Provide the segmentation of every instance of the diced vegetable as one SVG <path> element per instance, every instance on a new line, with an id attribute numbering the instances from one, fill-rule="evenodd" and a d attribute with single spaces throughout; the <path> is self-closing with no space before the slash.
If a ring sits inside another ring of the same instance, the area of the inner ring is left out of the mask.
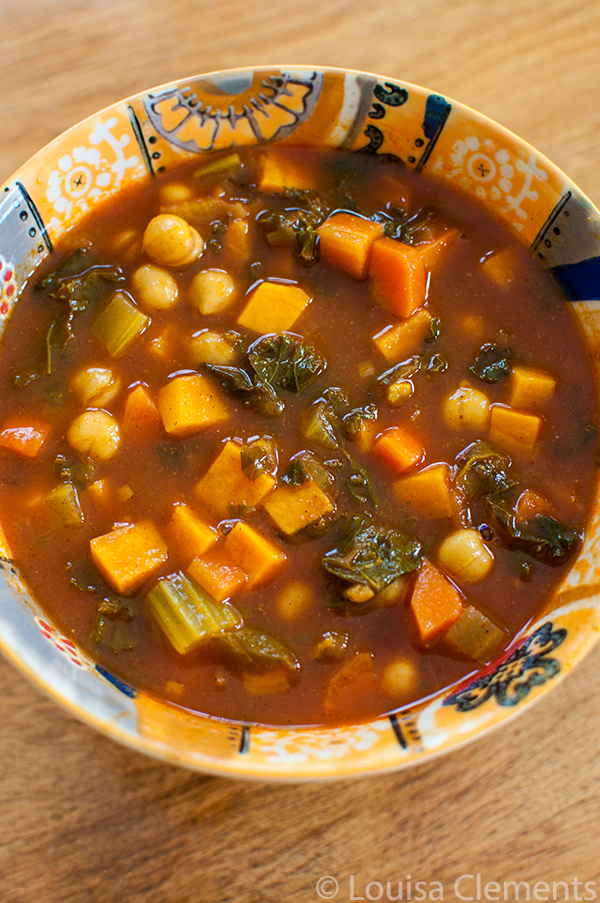
<path id="1" fill-rule="evenodd" d="M 187 569 L 190 574 L 210 595 L 216 602 L 221 602 L 245 588 L 247 578 L 243 570 L 230 562 L 224 560 L 223 555 L 216 554 L 195 557 Z"/>
<path id="2" fill-rule="evenodd" d="M 326 361 L 313 345 L 301 338 L 285 335 L 266 336 L 253 343 L 248 350 L 248 360 L 261 384 L 267 384 L 274 388 L 279 388 L 296 393 L 300 393 L 310 386 L 318 376 L 322 374 L 326 367 Z"/>
<path id="3" fill-rule="evenodd" d="M 161 418 L 158 408 L 150 394 L 148 389 L 143 383 L 139 383 L 129 391 L 125 403 L 123 418 L 123 432 L 128 433 L 134 433 L 140 435 L 148 431 L 156 430 L 161 424 Z"/>
<path id="4" fill-rule="evenodd" d="M 487 576 L 494 564 L 494 557 L 490 549 L 484 542 L 479 531 L 474 529 L 461 529 L 445 537 L 438 551 L 438 560 L 444 570 L 460 583 L 477 584 Z"/>
<path id="5" fill-rule="evenodd" d="M 243 167 L 243 163 L 240 156 L 236 151 L 205 163 L 194 172 L 194 178 L 198 180 L 219 175 L 230 175 L 240 171 Z"/>
<path id="6" fill-rule="evenodd" d="M 222 422 L 228 418 L 228 411 L 217 391 L 206 376 L 199 374 L 188 374 L 172 378 L 158 393 L 158 406 L 165 430 L 178 438 L 192 435 Z"/>
<path id="7" fill-rule="evenodd" d="M 495 383 L 508 377 L 512 371 L 512 364 L 510 363 L 512 356 L 510 349 L 500 347 L 493 344 L 487 343 L 482 345 L 474 362 L 469 368 L 471 373 L 483 381 L 489 383 Z"/>
<path id="8" fill-rule="evenodd" d="M 168 549 L 153 523 L 148 520 L 143 520 L 138 523 L 124 526 L 90 540 L 90 550 L 93 563 L 114 590 L 123 595 L 128 595 L 134 592 L 156 572 L 167 559 Z"/>
<path id="9" fill-rule="evenodd" d="M 553 505 L 547 499 L 530 489 L 525 489 L 519 496 L 514 506 L 515 515 L 517 522 L 526 523 L 538 514 L 552 516 L 554 513 Z"/>
<path id="10" fill-rule="evenodd" d="M 308 167 L 304 167 L 284 154 L 273 152 L 262 154 L 260 162 L 260 170 L 258 184 L 259 190 L 270 193 L 281 193 L 286 189 L 307 190 L 315 187 L 315 175 Z"/>
<path id="11" fill-rule="evenodd" d="M 237 218 L 231 221 L 228 226 L 223 242 L 224 248 L 226 248 L 230 256 L 242 261 L 247 261 L 250 257 L 252 246 L 250 227 L 248 219 Z"/>
<path id="12" fill-rule="evenodd" d="M 280 333 L 290 330 L 312 299 L 300 286 L 285 282 L 269 281 L 262 281 L 250 294 L 247 302 L 237 320 L 238 324 L 260 334 L 275 333 Z"/>
<path id="13" fill-rule="evenodd" d="M 515 410 L 499 404 L 491 405 L 490 433 L 490 441 L 495 444 L 524 460 L 530 460 L 533 454 L 535 444 L 539 437 L 542 429 L 542 420 L 540 416 Z"/>
<path id="14" fill-rule="evenodd" d="M 506 638 L 506 632 L 497 627 L 492 621 L 474 606 L 466 606 L 460 616 L 448 630 L 444 639 L 454 650 L 476 661 L 483 662 L 489 661 Z"/>
<path id="15" fill-rule="evenodd" d="M 378 455 L 397 472 L 403 473 L 421 462 L 426 454 L 422 443 L 407 429 L 403 427 L 391 427 L 377 436 L 374 447 Z"/>
<path id="16" fill-rule="evenodd" d="M 412 247 L 396 240 L 384 237 L 373 242 L 369 267 L 369 275 L 374 299 L 400 318 L 409 318 L 426 303 L 427 291 L 427 273 L 418 247 Z"/>
<path id="17" fill-rule="evenodd" d="M 409 506 L 409 512 L 428 518 L 452 518 L 457 512 L 457 507 L 451 489 L 450 467 L 444 462 L 434 464 L 415 473 L 401 478 L 392 485 L 397 499 L 401 504 Z"/>
<path id="18" fill-rule="evenodd" d="M 159 626 L 177 652 L 183 656 L 230 632 L 240 628 L 243 622 L 241 616 L 233 606 L 226 602 L 215 602 L 205 591 L 190 580 L 182 573 L 177 573 L 161 579 L 147 594 L 147 600 L 151 610 Z"/>
<path id="19" fill-rule="evenodd" d="M 362 652 L 356 654 L 337 671 L 331 678 L 328 684 L 323 706 L 326 714 L 342 718 L 347 717 L 361 701 L 365 702 L 367 698 L 372 697 L 376 690 L 372 654 L 367 652 Z"/>
<path id="20" fill-rule="evenodd" d="M 245 680 L 247 675 L 266 675 L 273 672 L 283 672 L 286 676 L 286 680 L 277 682 L 277 691 L 286 690 L 299 679 L 300 663 L 294 653 L 286 643 L 273 633 L 250 627 L 244 627 L 220 637 L 218 645 L 220 650 L 226 655 L 231 662 L 243 672 Z M 253 691 L 261 688 L 259 683 L 249 684 Z M 262 683 L 262 689 L 269 688 L 269 684 Z"/>
<path id="21" fill-rule="evenodd" d="M 457 472 L 455 479 L 455 484 L 459 492 L 470 501 L 475 501 L 483 496 L 494 495 L 508 491 L 516 485 L 516 481 L 511 471 L 511 461 L 508 456 L 500 453 L 494 449 L 484 440 L 477 440 L 461 452 L 456 458 Z"/>
<path id="22" fill-rule="evenodd" d="M 337 547 L 326 553 L 322 560 L 323 566 L 328 573 L 351 585 L 363 584 L 375 593 L 381 590 L 399 576 L 416 570 L 419 566 L 421 554 L 421 544 L 418 540 L 399 528 L 388 528 L 373 523 L 368 516 L 361 516 L 351 520 L 339 541 Z"/>
<path id="23" fill-rule="evenodd" d="M 190 561 L 199 555 L 203 555 L 217 540 L 219 533 L 195 511 L 186 504 L 181 503 L 174 506 L 172 515 L 167 528 L 167 535 L 169 542 L 169 546 L 179 554 L 183 560 Z"/>
<path id="24" fill-rule="evenodd" d="M 305 439 L 309 441 L 331 450 L 338 448 L 339 442 L 336 432 L 335 415 L 330 405 L 323 400 L 319 400 L 308 409 L 305 415 L 302 431 Z"/>
<path id="25" fill-rule="evenodd" d="M 432 316 L 426 308 L 419 309 L 410 317 L 397 325 L 389 326 L 374 336 L 373 340 L 376 346 L 389 363 L 396 363 L 403 360 L 415 352 L 420 344 L 431 331 Z"/>
<path id="26" fill-rule="evenodd" d="M 71 526 L 81 526 L 84 521 L 84 515 L 80 503 L 76 487 L 71 483 L 64 483 L 49 492 L 46 498 L 49 506 L 55 515 L 59 524 L 66 527 Z"/>
<path id="27" fill-rule="evenodd" d="M 501 498 L 497 500 L 490 498 L 486 499 L 485 508 L 487 515 L 501 532 L 508 544 L 514 548 L 521 549 L 534 559 L 556 566 L 562 564 L 568 560 L 580 544 L 582 539 L 581 533 L 571 529 L 554 518 L 545 514 L 538 514 L 524 522 L 519 522 L 509 502 Z"/>
<path id="28" fill-rule="evenodd" d="M 225 538 L 224 547 L 224 554 L 232 562 L 244 571 L 248 578 L 247 589 L 251 590 L 272 580 L 286 564 L 287 556 L 281 549 L 256 529 L 243 521 L 238 521 Z"/>
<path id="29" fill-rule="evenodd" d="M 13 415 L 5 423 L 0 432 L 0 446 L 22 456 L 33 459 L 38 456 L 50 432 L 50 425 L 39 420 L 22 415 Z"/>
<path id="30" fill-rule="evenodd" d="M 410 601 L 410 609 L 414 618 L 419 640 L 425 646 L 430 645 L 460 617 L 463 609 L 462 599 L 457 589 L 446 576 L 442 573 L 426 558 L 422 563 L 414 586 Z"/>
<path id="31" fill-rule="evenodd" d="M 317 230 L 320 239 L 319 248 L 321 258 L 345 270 L 356 279 L 362 280 L 367 278 L 372 245 L 375 240 L 382 237 L 384 232 L 384 224 L 371 221 L 350 213 L 341 212 L 331 215 Z"/>
<path id="32" fill-rule="evenodd" d="M 313 658 L 322 663 L 334 663 L 342 661 L 348 647 L 349 638 L 348 633 L 337 631 L 326 631 L 316 637 L 311 649 L 311 654 Z"/>
<path id="33" fill-rule="evenodd" d="M 549 374 L 529 367 L 515 366 L 512 371 L 509 402 L 511 407 L 519 409 L 536 409 L 544 405 L 552 396 L 556 387 L 556 379 Z"/>
<path id="34" fill-rule="evenodd" d="M 195 493 L 200 501 L 208 508 L 215 512 L 218 517 L 234 516 L 241 510 L 249 511 L 256 507 L 276 486 L 276 479 L 272 474 L 262 473 L 252 480 L 244 472 L 242 466 L 242 444 L 229 440 L 225 444 L 218 456 L 206 473 L 194 488 Z"/>
<path id="35" fill-rule="evenodd" d="M 490 403 L 486 394 L 469 386 L 462 386 L 444 400 L 442 408 L 442 413 L 446 424 L 453 429 L 485 430 L 488 426 L 490 417 Z"/>
<path id="36" fill-rule="evenodd" d="M 129 349 L 132 344 L 146 329 L 150 323 L 150 318 L 137 308 L 133 300 L 126 292 L 121 291 L 114 294 L 111 300 L 103 311 L 96 319 L 92 328 L 111 356 L 116 359 L 122 357 Z"/>
<path id="37" fill-rule="evenodd" d="M 280 531 L 288 536 L 296 533 L 317 520 L 335 511 L 335 505 L 331 498 L 323 492 L 315 482 L 310 479 L 297 486 L 289 486 L 282 484 L 273 491 L 263 502 L 263 506 Z"/>
<path id="38" fill-rule="evenodd" d="M 490 280 L 499 286 L 506 289 L 510 286 L 515 274 L 515 251 L 511 248 L 505 248 L 485 256 L 481 262 L 481 267 Z"/>
<path id="39" fill-rule="evenodd" d="M 440 233 L 436 238 L 424 243 L 418 243 L 415 247 L 419 252 L 426 270 L 431 272 L 440 265 L 447 253 L 457 240 L 459 235 L 459 229 L 453 228 Z"/>

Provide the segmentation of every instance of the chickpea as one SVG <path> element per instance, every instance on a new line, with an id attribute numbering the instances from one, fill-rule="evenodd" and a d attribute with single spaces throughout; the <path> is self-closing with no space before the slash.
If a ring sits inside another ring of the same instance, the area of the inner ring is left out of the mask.
<path id="1" fill-rule="evenodd" d="M 461 529 L 446 537 L 439 548 L 438 559 L 443 568 L 453 577 L 460 582 L 472 584 L 480 582 L 490 571 L 495 560 L 491 551 L 485 544 L 479 532 L 474 529 Z"/>
<path id="2" fill-rule="evenodd" d="M 90 367 L 78 371 L 71 380 L 71 388 L 80 399 L 85 406 L 103 407 L 109 404 L 117 394 L 120 388 L 120 379 L 110 369 L 98 367 Z"/>
<path id="3" fill-rule="evenodd" d="M 418 683 L 418 673 L 414 662 L 407 658 L 398 658 L 387 665 L 384 670 L 381 679 L 381 685 L 383 690 L 389 697 L 398 699 L 408 696 L 416 687 Z"/>
<path id="4" fill-rule="evenodd" d="M 233 279 L 227 272 L 218 270 L 205 270 L 196 274 L 192 279 L 189 290 L 189 298 L 192 305 L 198 309 L 201 314 L 206 315 L 219 312 L 227 308 L 235 298 L 235 283 Z"/>
<path id="5" fill-rule="evenodd" d="M 182 218 L 174 214 L 159 214 L 150 220 L 145 230 L 142 241 L 142 250 L 150 259 L 154 263 L 160 266 L 169 266 L 179 268 L 188 266 L 196 260 L 204 251 L 205 243 L 197 231 Z"/>
<path id="6" fill-rule="evenodd" d="M 165 206 L 173 206 L 191 199 L 192 197 L 192 191 L 190 187 L 182 183 L 171 182 L 164 185 L 160 188 L 159 195 L 161 204 Z"/>
<path id="7" fill-rule="evenodd" d="M 151 264 L 147 264 L 137 268 L 132 277 L 132 288 L 134 294 L 144 306 L 159 310 L 171 308 L 176 303 L 178 296 L 178 286 L 176 280 L 169 272 L 162 268 Z"/>
<path id="8" fill-rule="evenodd" d="M 235 348 L 227 338 L 221 333 L 205 330 L 192 336 L 190 343 L 190 351 L 195 364 L 198 366 L 203 363 L 208 363 L 218 365 L 226 365 L 231 364 L 235 357 L 236 353 Z"/>
<path id="9" fill-rule="evenodd" d="M 312 597 L 310 586 L 301 580 L 292 580 L 283 588 L 276 599 L 276 605 L 281 617 L 287 620 L 294 620 L 303 615 L 312 606 Z"/>
<path id="10" fill-rule="evenodd" d="M 73 450 L 82 455 L 87 455 L 96 461 L 108 461 L 117 453 L 120 443 L 120 432 L 116 419 L 104 410 L 86 410 L 73 421 L 69 427 L 66 435 L 67 441 Z"/>

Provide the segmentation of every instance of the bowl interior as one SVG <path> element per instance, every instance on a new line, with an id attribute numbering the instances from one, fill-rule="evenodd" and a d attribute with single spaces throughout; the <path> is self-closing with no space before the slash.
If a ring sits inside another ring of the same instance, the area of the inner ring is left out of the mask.
<path id="1" fill-rule="evenodd" d="M 538 152 L 501 127 L 464 106 L 419 87 L 364 73 L 304 67 L 236 70 L 195 77 L 140 94 L 104 110 L 66 132 L 29 160 L 3 187 L 0 202 L 0 318 L 3 330 L 22 285 L 63 235 L 88 211 L 134 183 L 174 168 L 191 157 L 226 148 L 260 144 L 340 148 L 362 153 L 384 155 L 466 194 L 501 220 L 551 270 L 580 324 L 594 364 L 600 364 L 600 213 L 566 176 Z M 503 722 L 552 687 L 593 645 L 600 625 L 600 522 L 596 500 L 582 550 L 538 621 L 520 633 L 503 656 L 476 676 L 396 715 L 342 728 L 272 729 L 224 722 L 184 711 L 128 686 L 99 666 L 61 632 L 39 608 L 11 562 L 6 541 L 0 541 L 1 586 L 0 646 L 22 671 L 71 712 L 107 734 L 138 749 L 173 762 L 221 774 L 274 779 L 332 778 L 394 769 L 454 747 Z"/>

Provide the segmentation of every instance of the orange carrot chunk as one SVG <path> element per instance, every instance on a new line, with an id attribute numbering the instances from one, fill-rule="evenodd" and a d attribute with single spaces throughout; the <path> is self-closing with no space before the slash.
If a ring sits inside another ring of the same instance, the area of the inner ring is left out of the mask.
<path id="1" fill-rule="evenodd" d="M 458 591 L 451 581 L 428 560 L 424 559 L 421 565 L 413 590 L 410 603 L 410 607 L 416 626 L 420 642 L 424 645 L 428 645 L 432 643 L 460 617 L 463 609 L 462 599 Z"/>
<path id="2" fill-rule="evenodd" d="M 426 302 L 427 274 L 421 253 L 417 247 L 412 247 L 394 239 L 383 237 L 373 243 L 369 268 L 373 296 L 376 302 L 386 307 L 399 318 L 408 318 Z"/>
<path id="3" fill-rule="evenodd" d="M 14 415 L 8 419 L 0 433 L 0 446 L 26 457 L 33 458 L 37 457 L 50 431 L 49 425 L 41 421 L 20 415 Z"/>
<path id="4" fill-rule="evenodd" d="M 391 427 L 380 434 L 376 439 L 374 447 L 379 456 L 397 472 L 402 473 L 424 460 L 425 450 L 422 444 L 413 434 L 403 427 Z"/>
<path id="5" fill-rule="evenodd" d="M 383 235 L 384 227 L 382 223 L 376 223 L 353 214 L 341 212 L 329 217 L 317 230 L 319 237 L 319 251 L 321 257 L 345 270 L 355 278 L 361 280 L 366 279 L 368 272 L 370 255 L 374 241 Z"/>

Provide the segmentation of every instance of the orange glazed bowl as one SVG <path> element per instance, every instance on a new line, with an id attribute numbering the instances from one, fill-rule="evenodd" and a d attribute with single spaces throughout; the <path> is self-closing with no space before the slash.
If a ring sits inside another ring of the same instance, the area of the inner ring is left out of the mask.
<path id="1" fill-rule="evenodd" d="M 600 213 L 565 175 L 532 147 L 477 112 L 425 89 L 368 73 L 331 69 L 275 67 L 214 72 L 158 87 L 111 106 L 65 132 L 24 164 L 3 187 L 0 202 L 0 318 L 4 329 L 24 284 L 62 236 L 95 207 L 133 184 L 170 170 L 200 154 L 251 145 L 329 148 L 388 156 L 410 171 L 426 172 L 432 180 L 448 184 L 493 215 L 552 272 L 574 312 L 596 370 L 600 373 Z M 1 581 L 0 648 L 16 666 L 69 712 L 114 739 L 168 762 L 219 775 L 266 780 L 334 779 L 396 770 L 460 746 L 515 716 L 556 685 L 596 642 L 600 628 L 600 521 L 597 495 L 591 506 L 584 541 L 541 614 L 516 635 L 497 660 L 427 699 L 366 723 L 319 727 L 269 727 L 221 720 L 189 711 L 127 684 L 96 663 L 40 609 L 12 560 L 7 541 L 0 540 Z"/>

